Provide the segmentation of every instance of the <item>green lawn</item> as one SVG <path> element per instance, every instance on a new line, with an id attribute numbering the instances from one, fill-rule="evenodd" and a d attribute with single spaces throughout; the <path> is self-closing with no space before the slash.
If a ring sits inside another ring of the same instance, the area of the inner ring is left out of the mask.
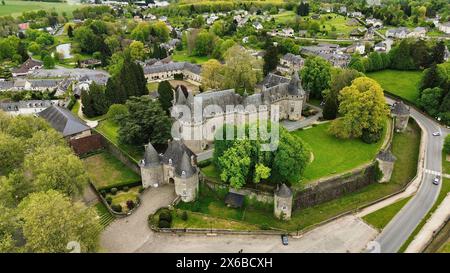
<path id="1" fill-rule="evenodd" d="M 441 249 L 439 249 L 439 253 L 450 253 L 450 241 L 443 245 Z"/>
<path id="2" fill-rule="evenodd" d="M 388 206 L 374 212 L 363 217 L 364 222 L 365 221 L 374 227 L 380 230 L 384 229 L 384 228 L 391 220 L 411 198 L 412 197 L 408 197 L 398 201 Z"/>
<path id="3" fill-rule="evenodd" d="M 303 139 L 309 145 L 312 150 L 314 159 L 307 167 L 304 174 L 304 181 L 307 182 L 323 177 L 341 173 L 348 171 L 365 163 L 371 162 L 375 157 L 379 150 L 383 141 L 373 144 L 367 144 L 359 139 L 341 140 L 327 132 L 331 123 L 325 123 L 309 129 L 299 130 L 292 133 Z"/>
<path id="4" fill-rule="evenodd" d="M 108 152 L 103 152 L 83 159 L 84 164 L 90 179 L 96 188 L 99 189 L 112 186 L 118 184 L 123 184 L 136 182 L 140 180 L 140 176 L 138 175 L 130 169 Z"/>
<path id="5" fill-rule="evenodd" d="M 152 83 L 148 83 L 147 86 L 148 89 L 150 93 L 157 91 L 159 84 L 158 82 L 150 82 Z"/>
<path id="6" fill-rule="evenodd" d="M 71 111 L 75 116 L 78 116 L 78 113 L 81 105 L 79 100 L 76 100 L 76 102 L 73 107 Z"/>
<path id="7" fill-rule="evenodd" d="M 366 73 L 367 76 L 374 79 L 379 82 L 382 87 L 386 90 L 407 100 L 413 103 L 417 103 L 419 96 L 419 85 L 422 75 L 422 71 L 408 71 L 386 70 L 376 72 Z"/>
<path id="8" fill-rule="evenodd" d="M 53 9 L 59 13 L 66 12 L 69 17 L 71 17 L 74 10 L 83 6 L 84 5 L 77 5 L 65 3 L 46 2 L 30 1 L 19 1 L 15 0 L 13 1 L 9 0 L 5 0 L 6 6 L 0 6 L 0 16 L 10 15 L 16 17 L 22 14 L 22 12 L 26 12 L 40 10 L 46 10 L 48 11 Z"/>
<path id="9" fill-rule="evenodd" d="M 120 144 L 118 138 L 118 134 L 119 126 L 111 121 L 107 119 L 100 121 L 98 126 L 96 127 L 97 131 L 101 133 L 103 135 L 113 143 L 125 152 L 129 154 L 129 155 L 134 161 L 139 162 L 143 157 L 144 151 L 144 147 L 140 147 L 126 144 Z"/>
<path id="10" fill-rule="evenodd" d="M 172 59 L 173 61 L 182 62 L 189 62 L 193 63 L 200 64 L 204 63 L 210 59 L 210 57 L 206 56 L 202 57 L 194 56 L 190 56 L 185 49 L 182 51 L 175 51 L 173 55 L 172 54 Z"/>
<path id="11" fill-rule="evenodd" d="M 333 26 L 336 30 L 334 31 L 338 34 L 341 34 L 345 36 L 349 36 L 350 32 L 354 29 L 359 27 L 357 26 L 348 26 L 346 22 L 350 19 L 341 15 L 332 13 L 328 13 L 323 15 L 322 14 L 322 18 L 326 18 L 324 20 L 325 29 L 329 32 L 333 32 L 332 31 Z M 327 19 L 330 15 L 331 19 Z M 321 30 L 323 30 L 322 25 L 321 26 Z"/>
<path id="12" fill-rule="evenodd" d="M 110 193 L 107 194 L 106 198 L 111 197 L 112 201 L 111 200 L 111 205 L 121 205 L 122 209 L 122 212 L 128 212 L 129 210 L 127 206 L 127 201 L 131 200 L 132 201 L 136 204 L 138 202 L 140 185 L 136 187 L 132 187 L 127 191 L 122 190 L 118 191 L 114 196 Z"/>
<path id="13" fill-rule="evenodd" d="M 273 19 L 274 18 L 276 23 L 286 23 L 295 19 L 296 17 L 296 15 L 294 11 L 286 11 L 273 15 Z"/>
<path id="14" fill-rule="evenodd" d="M 448 174 L 450 174 L 450 161 L 448 161 L 446 160 L 447 156 L 443 151 L 442 156 L 442 167 L 443 173 Z"/>
<path id="15" fill-rule="evenodd" d="M 224 217 L 240 221 L 244 221 L 261 227 L 263 225 L 291 231 L 301 230 L 348 211 L 359 208 L 364 205 L 402 189 L 416 175 L 418 155 L 420 143 L 420 129 L 415 123 L 411 122 L 406 133 L 400 134 L 395 134 L 392 145 L 392 152 L 397 158 L 397 160 L 391 181 L 387 183 L 378 183 L 370 185 L 356 192 L 348 194 L 340 198 L 312 207 L 294 211 L 291 220 L 287 222 L 280 221 L 273 216 L 273 209 L 271 205 L 258 205 L 246 204 L 244 209 L 239 210 L 226 207 L 223 201 L 223 195 L 216 193 L 202 187 L 200 191 L 200 197 L 198 201 L 194 203 L 180 203 L 178 206 L 182 209 L 190 210 L 210 215 L 219 218 Z"/>

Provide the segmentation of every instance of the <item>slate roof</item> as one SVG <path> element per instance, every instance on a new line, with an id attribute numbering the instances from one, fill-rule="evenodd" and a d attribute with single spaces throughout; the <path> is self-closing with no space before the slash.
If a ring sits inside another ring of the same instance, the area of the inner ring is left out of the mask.
<path id="1" fill-rule="evenodd" d="M 0 91 L 4 90 L 8 90 L 14 87 L 14 82 L 12 81 L 0 81 Z"/>
<path id="2" fill-rule="evenodd" d="M 200 75 L 201 71 L 201 67 L 198 65 L 192 64 L 188 62 L 170 62 L 172 63 L 162 64 L 158 64 L 147 66 L 147 65 L 143 67 L 144 73 L 145 74 L 149 74 L 165 72 L 171 71 L 182 70 L 187 70 L 195 74 Z"/>
<path id="3" fill-rule="evenodd" d="M 28 73 L 30 69 L 31 69 L 35 67 L 41 67 L 43 66 L 43 62 L 29 58 L 18 68 L 13 70 L 12 72 L 17 74 L 21 74 Z"/>
<path id="4" fill-rule="evenodd" d="M 272 73 L 269 73 L 263 80 L 260 85 L 263 86 L 268 87 L 272 87 L 281 83 L 285 83 L 289 82 L 289 79 L 285 77 L 280 76 Z"/>
<path id="5" fill-rule="evenodd" d="M 409 115 L 410 113 L 410 108 L 403 103 L 403 101 L 399 101 L 394 103 L 391 109 L 391 113 L 397 115 Z"/>
<path id="6" fill-rule="evenodd" d="M 396 161 L 396 157 L 392 154 L 390 150 L 383 150 L 385 151 L 380 151 L 380 152 L 377 156 L 378 159 L 383 161 L 392 162 Z"/>
<path id="7" fill-rule="evenodd" d="M 38 113 L 38 115 L 46 120 L 56 130 L 63 134 L 64 137 L 69 136 L 80 133 L 85 131 L 90 130 L 90 127 L 83 121 L 77 117 L 72 114 L 68 109 L 61 107 L 53 105 Z"/>
<path id="8" fill-rule="evenodd" d="M 226 196 L 224 202 L 229 206 L 233 208 L 240 208 L 243 206 L 244 200 L 244 195 L 232 192 L 229 192 Z"/>
<path id="9" fill-rule="evenodd" d="M 277 196 L 287 198 L 285 197 L 290 197 L 292 196 L 292 192 L 283 182 L 283 185 L 282 183 L 280 187 L 279 185 L 277 192 L 276 190 L 276 194 Z"/>
<path id="10" fill-rule="evenodd" d="M 175 165 L 175 173 L 179 176 L 183 178 L 187 178 L 192 176 L 192 175 L 196 173 L 196 168 L 192 166 L 191 162 L 191 158 L 188 154 L 187 151 L 183 151 L 183 153 L 181 156 L 180 162 L 179 163 Z"/>
<path id="11" fill-rule="evenodd" d="M 55 100 L 27 100 L 29 101 L 8 102 L 0 102 L 0 109 L 7 112 L 10 111 L 17 111 L 21 109 L 28 108 L 45 108 L 54 105 L 64 106 L 64 102 L 63 101 Z"/>
<path id="12" fill-rule="evenodd" d="M 159 155 L 151 143 L 149 141 L 148 145 L 145 145 L 145 149 L 144 158 L 141 163 L 145 166 L 159 165 L 160 163 L 160 157 Z"/>
<path id="13" fill-rule="evenodd" d="M 172 165 L 177 166 L 181 161 L 183 155 L 185 151 L 189 157 L 190 158 L 193 154 L 195 158 L 196 157 L 194 153 L 180 140 L 173 140 L 169 142 L 167 150 L 166 150 L 161 159 L 161 161 L 165 164 L 169 164 L 169 160 L 173 161 L 172 162 Z"/>
<path id="14" fill-rule="evenodd" d="M 301 56 L 292 54 L 293 53 L 288 53 L 281 57 L 285 60 L 297 65 L 300 65 L 304 60 Z"/>

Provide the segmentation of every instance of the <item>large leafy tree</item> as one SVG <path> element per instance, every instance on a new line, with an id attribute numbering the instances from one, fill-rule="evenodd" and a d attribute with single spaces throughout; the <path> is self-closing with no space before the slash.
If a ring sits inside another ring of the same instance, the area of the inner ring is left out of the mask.
<path id="1" fill-rule="evenodd" d="M 80 195 L 88 182 L 88 178 L 81 160 L 73 154 L 70 148 L 62 146 L 52 146 L 50 147 L 40 147 L 33 152 L 25 156 L 24 167 L 26 178 L 32 182 L 34 188 L 38 191 L 44 191 L 52 189 L 57 190 L 69 196 L 75 196 Z"/>
<path id="2" fill-rule="evenodd" d="M 255 57 L 250 54 L 247 50 L 238 45 L 235 45 L 229 48 L 225 54 L 224 77 L 223 81 L 226 88 L 233 88 L 242 94 L 246 89 L 249 93 L 253 91 L 256 85 L 262 78 L 262 65 L 260 61 Z"/>
<path id="3" fill-rule="evenodd" d="M 422 92 L 421 96 L 418 101 L 419 105 L 431 115 L 435 115 L 438 114 L 439 110 L 440 103 L 443 95 L 443 92 L 441 88 L 437 87 L 433 88 L 428 88 L 422 91 Z"/>
<path id="4" fill-rule="evenodd" d="M 106 113 L 108 109 L 109 105 L 109 101 L 105 94 L 104 88 L 94 82 L 89 86 L 89 91 L 83 90 L 81 96 L 83 108 L 83 113 L 88 117 L 93 117 L 102 115 Z"/>
<path id="5" fill-rule="evenodd" d="M 69 242 L 76 242 L 80 244 L 81 252 L 94 252 L 98 250 L 98 244 L 99 234 L 101 229 L 95 213 L 92 209 L 88 209 L 81 203 L 72 203 L 69 198 L 58 192 L 53 190 L 44 192 L 32 193 L 21 202 L 18 208 L 19 211 L 18 216 L 21 220 L 23 233 L 26 241 L 25 250 L 31 252 L 68 252 L 72 249 L 67 249 Z"/>
<path id="6" fill-rule="evenodd" d="M 301 72 L 303 87 L 310 92 L 310 96 L 313 98 L 322 99 L 322 91 L 323 91 L 329 88 L 331 79 L 331 64 L 324 59 L 320 57 L 311 57 L 306 60 L 305 65 Z"/>
<path id="7" fill-rule="evenodd" d="M 6 175 L 14 169 L 20 167 L 22 163 L 24 157 L 25 151 L 25 147 L 22 142 L 19 138 L 14 138 L 13 136 L 0 132 L 0 167 L 1 165 L 0 171 L 0 175 Z"/>
<path id="8" fill-rule="evenodd" d="M 340 101 L 339 112 L 342 117 L 334 121 L 330 129 L 331 132 L 338 137 L 343 138 L 358 138 L 362 136 L 365 131 L 374 134 L 378 134 L 383 129 L 384 121 L 388 113 L 388 110 L 385 105 L 385 100 L 382 88 L 376 81 L 366 77 L 359 77 L 353 81 L 351 86 L 346 87 L 341 90 L 339 99 Z"/>
<path id="9" fill-rule="evenodd" d="M 158 101 L 153 101 L 148 97 L 142 96 L 144 97 L 133 97 L 126 102 L 126 105 L 128 109 L 128 114 L 120 121 L 119 140 L 123 143 L 127 143 L 137 145 L 143 145 L 149 142 L 156 144 L 163 144 L 168 142 L 166 141 L 170 138 L 171 120 L 163 109 Z"/>
<path id="10" fill-rule="evenodd" d="M 202 78 L 202 84 L 205 89 L 218 89 L 222 87 L 223 87 L 223 78 L 224 80 L 223 71 L 223 65 L 218 61 L 214 59 L 210 59 L 202 65 L 202 70 L 201 74 Z"/>
<path id="11" fill-rule="evenodd" d="M 221 171 L 220 176 L 221 180 L 229 183 L 233 188 L 238 189 L 242 188 L 246 184 L 250 170 L 251 160 L 250 154 L 250 150 L 252 149 L 250 141 L 246 140 L 240 140 L 235 142 L 233 146 L 225 151 L 223 155 L 219 159 L 219 163 Z"/>

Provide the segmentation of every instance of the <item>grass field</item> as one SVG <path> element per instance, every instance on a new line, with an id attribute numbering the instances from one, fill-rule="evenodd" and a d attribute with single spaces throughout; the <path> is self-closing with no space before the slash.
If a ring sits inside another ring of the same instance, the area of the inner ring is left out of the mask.
<path id="1" fill-rule="evenodd" d="M 376 80 L 384 89 L 409 101 L 416 104 L 419 97 L 419 85 L 422 75 L 422 71 L 408 71 L 386 70 L 381 71 L 368 73 L 366 75 L 371 78 Z"/>
<path id="2" fill-rule="evenodd" d="M 307 167 L 304 174 L 304 182 L 348 171 L 365 163 L 367 163 L 373 160 L 381 147 L 383 141 L 373 144 L 367 144 L 359 139 L 341 140 L 327 132 L 331 123 L 325 123 L 309 129 L 299 130 L 292 133 L 303 139 L 311 148 L 314 156 L 314 159 Z"/>
<path id="3" fill-rule="evenodd" d="M 207 56 L 206 57 L 190 56 L 189 55 L 186 50 L 182 50 L 184 51 L 175 51 L 173 55 L 172 54 L 172 59 L 173 61 L 182 62 L 189 62 L 198 64 L 202 64 L 209 60 L 211 58 Z"/>
<path id="4" fill-rule="evenodd" d="M 96 128 L 98 132 L 99 132 L 107 138 L 114 144 L 124 151 L 129 154 L 129 155 L 134 161 L 139 162 L 139 160 L 143 158 L 144 151 L 144 147 L 140 147 L 132 145 L 123 144 L 119 143 L 118 136 L 118 134 L 119 126 L 107 119 L 100 121 L 98 126 Z"/>
<path id="5" fill-rule="evenodd" d="M 285 11 L 277 14 L 273 15 L 273 19 L 274 18 L 276 23 L 286 23 L 296 18 L 296 15 L 294 11 Z"/>
<path id="6" fill-rule="evenodd" d="M 343 16 L 338 14 L 329 13 L 327 14 L 322 15 L 322 17 L 324 21 L 323 25 L 325 25 L 325 29 L 329 32 L 332 32 L 332 28 L 334 27 L 337 34 L 342 34 L 346 36 L 348 36 L 352 30 L 358 27 L 359 26 L 349 26 L 348 27 L 347 22 L 349 19 Z M 321 26 L 321 30 L 323 30 L 322 28 Z M 331 17 L 331 19 L 328 18 Z"/>
<path id="7" fill-rule="evenodd" d="M 391 220 L 411 198 L 412 197 L 408 197 L 398 201 L 388 206 L 374 212 L 363 217 L 364 222 L 365 221 L 374 227 L 380 230 L 382 230 Z"/>
<path id="8" fill-rule="evenodd" d="M 53 9 L 59 13 L 66 12 L 69 17 L 71 17 L 74 10 L 78 8 L 82 7 L 82 5 L 78 5 L 65 3 L 53 3 L 47 2 L 29 1 L 5 0 L 6 6 L 0 6 L 0 16 L 10 15 L 15 17 L 19 16 L 24 12 L 34 11 L 39 10 L 46 10 L 48 11 Z"/>
<path id="9" fill-rule="evenodd" d="M 106 151 L 102 153 L 93 155 L 83 160 L 84 164 L 90 179 L 96 188 L 99 189 L 112 186 L 117 184 L 132 183 L 140 180 L 140 176 L 135 173 L 112 155 Z"/>
<path id="10" fill-rule="evenodd" d="M 378 183 L 372 184 L 356 192 L 347 194 L 342 197 L 313 207 L 297 210 L 293 212 L 291 221 L 284 222 L 277 220 L 273 215 L 273 209 L 271 205 L 265 206 L 257 206 L 246 204 L 243 209 L 238 210 L 226 207 L 221 197 L 204 189 L 200 189 L 200 199 L 195 203 L 179 203 L 181 209 L 191 210 L 220 218 L 234 219 L 240 221 L 244 221 L 257 226 L 267 226 L 292 231 L 301 230 L 348 211 L 359 208 L 364 205 L 402 189 L 416 175 L 420 141 L 420 129 L 415 123 L 411 122 L 406 132 L 401 134 L 395 134 L 392 145 L 392 152 L 397 158 L 391 181 L 387 183 Z"/>
<path id="11" fill-rule="evenodd" d="M 450 161 L 448 161 L 446 160 L 447 156 L 444 151 L 442 154 L 442 169 L 443 173 L 448 174 L 450 174 Z"/>

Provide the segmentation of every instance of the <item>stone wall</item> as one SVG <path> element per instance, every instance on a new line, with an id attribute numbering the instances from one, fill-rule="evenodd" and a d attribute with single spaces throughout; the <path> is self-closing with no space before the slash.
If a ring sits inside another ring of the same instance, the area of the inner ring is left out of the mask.
<path id="1" fill-rule="evenodd" d="M 103 140 L 105 147 L 111 154 L 136 173 L 136 174 L 141 175 L 140 168 L 137 162 L 130 157 L 127 153 L 121 150 L 121 149 L 111 142 L 101 134 L 97 134 L 100 135 Z"/>
<path id="2" fill-rule="evenodd" d="M 79 156 L 99 150 L 104 148 L 105 144 L 104 138 L 99 134 L 94 134 L 81 138 L 75 139 L 71 139 L 69 140 L 69 144 L 77 155 Z"/>
<path id="3" fill-rule="evenodd" d="M 340 197 L 344 195 L 361 189 L 369 185 L 377 182 L 375 176 L 376 171 L 374 162 L 366 167 L 343 175 L 338 177 L 323 181 L 311 187 L 294 192 L 294 209 L 300 209 L 309 207 L 329 201 Z"/>

